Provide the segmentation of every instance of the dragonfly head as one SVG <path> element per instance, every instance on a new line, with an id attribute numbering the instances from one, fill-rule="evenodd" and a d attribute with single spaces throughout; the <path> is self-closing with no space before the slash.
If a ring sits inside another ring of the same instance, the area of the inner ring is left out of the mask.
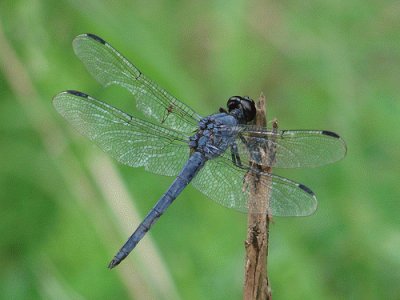
<path id="1" fill-rule="evenodd" d="M 229 112 L 231 112 L 236 109 L 238 109 L 242 112 L 244 120 L 247 122 L 251 121 L 255 118 L 256 112 L 255 104 L 253 100 L 247 96 L 241 97 L 243 96 L 233 96 L 231 97 L 230 97 L 227 103 L 227 107 Z"/>

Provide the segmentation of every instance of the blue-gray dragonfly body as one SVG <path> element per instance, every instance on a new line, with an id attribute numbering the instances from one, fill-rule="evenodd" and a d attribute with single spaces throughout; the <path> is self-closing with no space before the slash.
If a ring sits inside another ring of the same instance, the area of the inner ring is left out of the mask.
<path id="1" fill-rule="evenodd" d="M 138 108 L 149 120 L 144 120 L 137 118 L 81 92 L 69 90 L 56 95 L 53 100 L 56 110 L 74 126 L 77 130 L 91 139 L 102 149 L 121 163 L 134 167 L 144 166 L 146 170 L 159 174 L 177 177 L 171 185 L 109 264 L 110 269 L 119 264 L 134 248 L 154 223 L 190 182 L 200 191 L 213 200 L 225 206 L 245 212 L 250 209 L 258 213 L 266 213 L 276 216 L 304 216 L 312 214 L 316 210 L 317 202 L 316 197 L 310 189 L 303 185 L 262 170 L 266 167 L 288 168 L 305 167 L 314 167 L 334 162 L 344 157 L 346 150 L 345 142 L 334 132 L 317 130 L 294 130 L 272 131 L 251 125 L 255 115 L 254 101 L 247 97 L 233 96 L 228 101 L 227 110 L 221 109 L 219 113 L 203 118 L 186 105 L 175 98 L 150 80 L 110 45 L 102 39 L 92 34 L 84 34 L 75 38 L 73 42 L 74 51 L 92 75 L 104 86 L 116 84 L 125 88 L 133 94 Z M 266 211 L 256 211 L 248 206 L 249 190 L 244 178 L 250 173 L 266 179 L 260 181 L 268 192 L 268 206 Z M 264 159 L 263 151 L 273 153 L 273 158 L 269 160 Z"/>

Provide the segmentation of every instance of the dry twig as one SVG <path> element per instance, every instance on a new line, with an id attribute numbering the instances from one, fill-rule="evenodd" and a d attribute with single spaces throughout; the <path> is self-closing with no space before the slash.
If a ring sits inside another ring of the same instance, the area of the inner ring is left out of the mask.
<path id="1" fill-rule="evenodd" d="M 248 225 L 247 238 L 245 242 L 246 254 L 245 267 L 244 300 L 272 299 L 271 290 L 267 273 L 268 241 L 270 216 L 268 212 L 269 200 L 272 184 L 271 179 L 267 176 L 261 176 L 254 172 L 248 172 L 245 183 L 249 190 L 249 204 Z M 268 173 L 272 171 L 270 167 L 264 167 L 272 164 L 276 152 L 265 144 L 264 147 L 260 146 L 261 159 L 264 166 L 253 164 L 252 168 L 256 169 L 261 172 Z M 265 103 L 265 96 L 261 94 L 259 100 L 256 105 L 257 110 L 256 119 L 256 127 L 266 127 L 267 122 L 266 118 Z M 273 122 L 273 130 L 277 130 L 277 121 Z"/>

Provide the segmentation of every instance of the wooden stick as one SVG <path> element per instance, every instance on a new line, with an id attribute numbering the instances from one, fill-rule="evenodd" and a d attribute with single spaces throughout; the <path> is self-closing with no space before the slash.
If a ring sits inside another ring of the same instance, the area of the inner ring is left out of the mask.
<path id="1" fill-rule="evenodd" d="M 272 185 L 271 179 L 267 176 L 261 176 L 254 172 L 249 172 L 246 177 L 244 183 L 249 191 L 249 204 L 248 225 L 247 238 L 245 242 L 246 257 L 245 264 L 245 271 L 244 290 L 243 299 L 250 300 L 272 299 L 271 290 L 267 273 L 267 268 L 268 246 L 270 215 L 268 212 L 270 192 Z M 259 152 L 264 166 L 253 164 L 252 167 L 261 172 L 271 173 L 271 167 L 264 167 L 271 166 L 275 156 L 275 151 L 264 146 L 260 146 Z M 256 104 L 257 111 L 256 118 L 256 126 L 265 128 L 267 123 L 265 108 L 265 97 L 261 94 L 259 100 Z M 274 121 L 273 130 L 277 130 L 277 122 Z"/>

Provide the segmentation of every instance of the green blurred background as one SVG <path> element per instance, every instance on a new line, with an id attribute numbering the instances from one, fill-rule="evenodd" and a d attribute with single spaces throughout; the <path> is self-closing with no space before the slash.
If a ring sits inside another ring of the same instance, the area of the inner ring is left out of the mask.
<path id="1" fill-rule="evenodd" d="M 104 89 L 89 75 L 72 51 L 71 41 L 78 34 L 91 31 L 108 41 L 155 81 L 203 115 L 215 112 L 232 95 L 248 95 L 255 98 L 263 91 L 268 101 L 268 119 L 278 118 L 280 129 L 325 129 L 337 132 L 347 141 L 348 151 L 346 160 L 322 168 L 306 170 L 275 170 L 279 174 L 303 183 L 312 188 L 319 198 L 319 208 L 313 216 L 305 218 L 275 218 L 271 228 L 269 263 L 269 273 L 274 299 L 400 299 L 400 124 L 400 5 L 398 1 L 363 0 L 305 1 L 109 1 L 46 0 L 21 1 L 1 0 L 0 9 L 0 299 L 241 299 L 247 216 L 219 206 L 191 187 L 185 191 L 122 265 L 111 271 L 105 267 L 119 247 L 169 185 L 172 179 L 116 164 L 86 139 L 78 135 L 53 109 L 50 99 L 65 88 L 81 90 L 128 111 L 134 111 L 133 98 L 118 87 Z"/>

